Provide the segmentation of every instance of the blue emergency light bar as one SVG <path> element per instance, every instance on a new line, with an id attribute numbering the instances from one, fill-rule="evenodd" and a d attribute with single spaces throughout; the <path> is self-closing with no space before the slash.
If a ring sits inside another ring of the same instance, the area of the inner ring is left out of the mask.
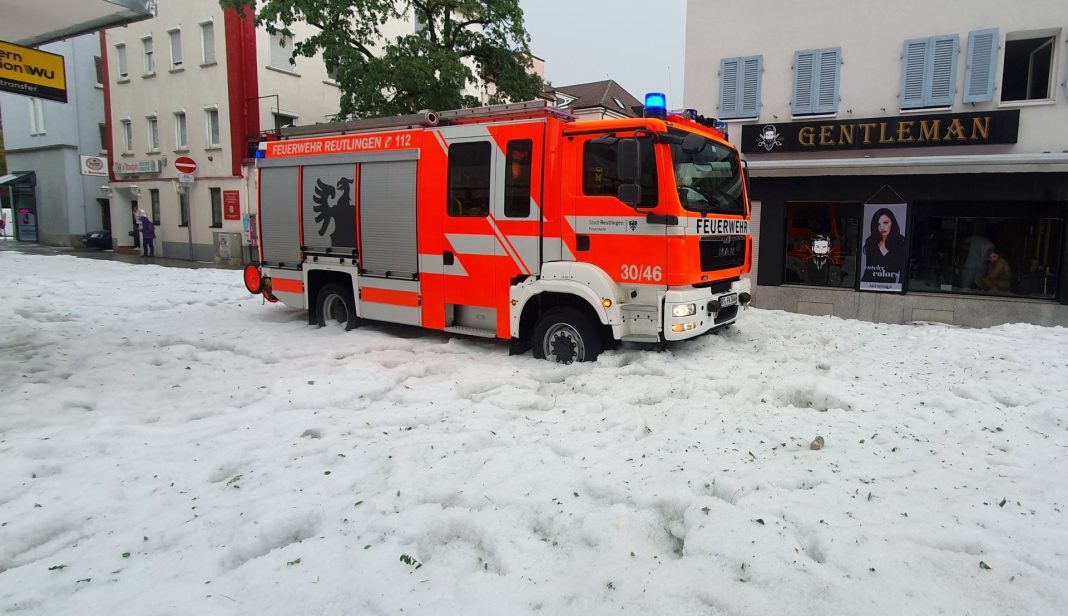
<path id="1" fill-rule="evenodd" d="M 644 112 L 644 117 L 650 117 L 665 118 L 667 114 L 667 103 L 665 94 L 656 92 L 646 93 L 645 99 Z"/>

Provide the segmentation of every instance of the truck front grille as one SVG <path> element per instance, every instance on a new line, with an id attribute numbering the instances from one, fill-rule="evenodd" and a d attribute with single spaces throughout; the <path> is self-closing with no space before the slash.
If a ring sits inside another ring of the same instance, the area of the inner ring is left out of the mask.
<path id="1" fill-rule="evenodd" d="M 700 238 L 700 263 L 702 271 L 713 271 L 740 267 L 744 265 L 746 253 L 746 236 L 714 236 Z"/>

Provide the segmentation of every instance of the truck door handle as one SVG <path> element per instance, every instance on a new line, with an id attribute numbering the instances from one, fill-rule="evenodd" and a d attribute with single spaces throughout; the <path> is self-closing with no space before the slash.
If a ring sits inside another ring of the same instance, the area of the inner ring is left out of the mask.
<path id="1" fill-rule="evenodd" d="M 454 264 L 454 255 L 452 251 L 445 250 L 443 253 L 443 265 L 450 266 Z"/>

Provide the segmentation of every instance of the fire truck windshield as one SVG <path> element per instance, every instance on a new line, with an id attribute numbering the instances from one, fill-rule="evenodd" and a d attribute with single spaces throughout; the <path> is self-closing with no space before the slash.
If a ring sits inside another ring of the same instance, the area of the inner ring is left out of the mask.
<path id="1" fill-rule="evenodd" d="M 698 150 L 689 146 L 685 151 L 682 144 L 687 133 L 672 130 L 662 141 L 670 145 L 673 165 L 681 204 L 686 210 L 700 212 L 712 212 L 734 214 L 744 214 L 743 181 L 739 158 L 736 152 L 711 140 L 702 138 L 702 143 Z"/>

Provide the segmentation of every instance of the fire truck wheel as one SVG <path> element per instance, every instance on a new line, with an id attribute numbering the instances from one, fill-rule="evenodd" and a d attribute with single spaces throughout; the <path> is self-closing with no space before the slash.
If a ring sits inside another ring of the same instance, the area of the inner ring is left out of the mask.
<path id="1" fill-rule="evenodd" d="M 356 327 L 357 321 L 354 298 L 352 294 L 346 287 L 335 284 L 326 284 L 319 292 L 317 298 L 317 317 L 319 327 L 324 327 L 329 324 L 336 324 L 342 326 L 346 332 Z"/>
<path id="2" fill-rule="evenodd" d="M 533 332 L 532 345 L 535 358 L 546 359 L 563 364 L 570 364 L 574 362 L 595 361 L 602 349 L 602 342 L 596 329 L 587 317 L 577 310 L 569 307 L 558 307 L 547 311 L 538 322 Z"/>

